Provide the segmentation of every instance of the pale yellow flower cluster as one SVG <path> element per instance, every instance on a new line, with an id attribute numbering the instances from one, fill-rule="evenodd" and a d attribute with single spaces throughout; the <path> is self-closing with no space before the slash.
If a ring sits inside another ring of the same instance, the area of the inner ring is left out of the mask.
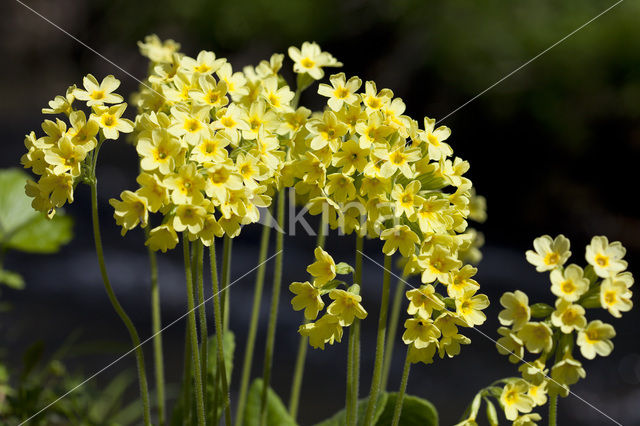
<path id="1" fill-rule="evenodd" d="M 56 117 L 55 121 L 46 119 L 41 126 L 46 136 L 37 137 L 33 131 L 25 137 L 26 154 L 22 155 L 21 162 L 25 168 L 30 168 L 39 177 L 38 181 L 28 180 L 25 189 L 27 195 L 33 198 L 32 207 L 53 217 L 55 210 L 74 200 L 74 189 L 78 183 L 90 177 L 89 172 L 96 148 L 106 139 L 117 139 L 120 132 L 128 133 L 133 130 L 132 122 L 122 117 L 127 105 L 121 96 L 113 92 L 119 87 L 120 82 L 110 74 L 99 83 L 93 75 L 89 74 L 83 80 L 83 90 L 74 85 L 68 88 L 64 96 L 58 96 L 49 103 L 49 107 L 42 110 L 44 114 L 60 115 L 67 118 L 68 122 Z M 84 102 L 88 111 L 80 109 L 76 100 Z"/>
<path id="2" fill-rule="evenodd" d="M 498 331 L 501 336 L 497 343 L 497 349 L 513 363 L 520 363 L 521 379 L 509 379 L 499 399 L 507 419 L 515 421 L 523 413 L 530 413 L 535 406 L 545 405 L 547 399 L 546 394 L 568 396 L 570 386 L 586 376 L 582 363 L 574 357 L 573 351 L 576 343 L 582 356 L 587 359 L 594 359 L 596 355 L 608 356 L 614 348 L 611 339 L 616 335 L 614 327 L 599 320 L 587 321 L 586 309 L 603 308 L 616 317 L 632 308 L 631 290 L 634 280 L 630 272 L 624 272 L 628 264 L 623 259 L 625 250 L 619 242 L 609 243 L 606 237 L 595 236 L 585 250 L 588 264 L 584 269 L 576 264 L 565 265 L 571 255 L 569 240 L 562 235 L 552 238 L 546 235 L 534 240 L 534 250 L 527 251 L 527 260 L 535 266 L 539 272 L 550 272 L 551 292 L 556 296 L 555 307 L 541 303 L 530 305 L 527 295 L 523 291 L 506 292 L 499 301 L 504 308 L 499 315 L 501 326 Z M 526 362 L 525 357 L 527 352 L 535 355 L 536 359 Z"/>
<path id="3" fill-rule="evenodd" d="M 321 296 L 328 295 L 332 301 L 327 308 L 327 312 L 317 321 L 305 323 L 299 327 L 299 334 L 309 337 L 309 344 L 315 348 L 324 349 L 326 343 L 341 342 L 344 327 L 350 326 L 356 318 L 363 319 L 367 317 L 367 312 L 361 304 L 360 287 L 357 283 L 349 286 L 344 282 L 335 279 L 337 275 L 347 275 L 353 273 L 353 268 L 343 262 L 336 264 L 332 256 L 321 248 L 317 247 L 314 252 L 316 261 L 306 268 L 313 278 L 313 283 L 306 282 L 293 282 L 288 289 L 295 295 L 291 301 L 294 311 L 304 310 L 305 318 L 309 321 L 315 321 L 325 304 Z M 342 286 L 346 289 L 338 288 Z"/>

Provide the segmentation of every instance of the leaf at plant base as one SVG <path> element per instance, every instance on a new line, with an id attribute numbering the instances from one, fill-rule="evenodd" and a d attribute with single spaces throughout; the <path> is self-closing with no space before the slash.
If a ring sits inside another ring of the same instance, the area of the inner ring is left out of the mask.
<path id="1" fill-rule="evenodd" d="M 25 193 L 25 185 L 29 175 L 17 168 L 0 170 L 0 239 L 15 230 L 40 214 L 31 207 L 31 200 Z"/>
<path id="2" fill-rule="evenodd" d="M 23 226 L 12 235 L 7 243 L 8 248 L 33 253 L 54 253 L 58 251 L 62 245 L 66 244 L 71 240 L 73 235 L 72 231 L 73 221 L 69 216 L 65 216 L 58 214 L 49 220 L 44 214 L 39 213 L 36 217 Z"/>
<path id="3" fill-rule="evenodd" d="M 266 421 L 265 426 L 295 426 L 296 422 L 290 415 L 278 395 L 269 387 L 267 393 Z M 263 379 L 257 378 L 251 385 L 247 399 L 244 414 L 244 421 L 243 426 L 259 426 L 261 401 L 263 386 Z"/>
<path id="4" fill-rule="evenodd" d="M 0 284 L 3 284 L 14 289 L 24 289 L 24 280 L 20 274 L 2 269 L 0 269 Z"/>
<path id="5" fill-rule="evenodd" d="M 217 410 L 213 410 L 214 400 L 215 381 L 217 370 L 217 338 L 215 334 L 208 338 L 207 378 L 206 383 L 206 406 L 212 408 L 207 410 L 207 424 L 218 424 L 220 417 L 223 413 L 223 407 L 222 388 L 220 380 L 218 380 L 218 391 Z M 225 368 L 228 385 L 230 386 L 233 367 L 233 357 L 235 349 L 235 339 L 234 334 L 228 330 L 223 334 L 223 353 L 225 364 Z M 213 420 L 214 411 L 217 411 L 218 417 L 217 421 Z"/>
<path id="6" fill-rule="evenodd" d="M 409 395 L 405 395 L 399 424 L 403 426 L 438 426 L 438 416 L 437 411 L 431 402 L 421 398 Z M 397 393 L 389 393 L 384 410 L 376 422 L 376 426 L 384 426 L 392 424 L 393 417 L 396 401 Z"/>
<path id="7" fill-rule="evenodd" d="M 317 426 L 346 426 L 346 409 L 342 409 L 332 417 L 316 425 Z M 379 394 L 373 417 L 372 424 L 376 425 L 378 420 L 386 408 L 389 393 L 383 392 Z M 360 425 L 364 424 L 369 397 L 358 400 L 357 406 L 357 420 L 356 424 Z"/>

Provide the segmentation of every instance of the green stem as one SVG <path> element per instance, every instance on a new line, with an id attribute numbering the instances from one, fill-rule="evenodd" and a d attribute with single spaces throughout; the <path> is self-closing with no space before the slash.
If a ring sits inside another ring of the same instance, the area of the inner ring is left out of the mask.
<path id="1" fill-rule="evenodd" d="M 385 256 L 383 281 L 382 298 L 380 310 L 375 357 L 374 368 L 369 399 L 366 412 L 364 426 L 371 426 L 375 411 L 375 407 L 380 390 L 385 340 L 385 335 L 387 326 L 387 322 L 389 295 L 391 262 L 392 256 Z"/>
<path id="2" fill-rule="evenodd" d="M 196 405 L 198 424 L 202 426 L 206 424 L 205 415 L 203 389 L 199 351 L 195 312 L 195 308 L 193 282 L 192 271 L 190 259 L 189 241 L 186 233 L 183 233 L 183 250 L 184 258 L 187 293 L 189 333 L 190 337 L 192 358 L 192 367 L 195 383 Z"/>
<path id="3" fill-rule="evenodd" d="M 142 351 L 139 335 L 135 327 L 130 318 L 124 310 L 116 296 L 111 286 L 106 267 L 101 237 L 99 221 L 97 195 L 97 180 L 95 176 L 95 161 L 90 179 L 93 232 L 96 252 L 98 259 L 101 274 L 105 289 L 109 299 L 114 309 L 125 325 L 128 331 L 134 347 L 138 373 L 140 392 L 143 405 L 143 413 L 144 425 L 151 426 L 150 413 L 150 407 L 147 381 L 143 349 Z"/>
<path id="4" fill-rule="evenodd" d="M 217 374 L 220 378 L 222 385 L 222 391 L 223 403 L 225 414 L 225 426 L 231 426 L 231 421 L 230 400 L 229 395 L 223 344 L 224 328 L 222 321 L 222 313 L 218 277 L 216 261 L 215 241 L 210 245 L 210 256 L 211 274 L 213 295 L 215 324 L 217 345 L 217 366 L 216 370 Z M 217 388 L 217 379 L 214 386 Z"/>
<path id="5" fill-rule="evenodd" d="M 409 375 L 411 363 L 410 363 L 408 355 L 409 353 L 407 347 L 407 354 L 404 365 L 400 387 L 396 397 L 392 426 L 398 426 L 399 424 L 401 413 Z"/>
<path id="6" fill-rule="evenodd" d="M 193 242 L 194 252 L 195 279 L 197 291 L 199 319 L 200 333 L 200 354 L 201 374 L 203 386 L 203 392 L 206 396 L 206 387 L 208 363 L 207 361 L 208 355 L 208 334 L 206 313 L 204 292 L 203 275 L 203 259 L 204 251 L 202 242 L 199 239 Z M 205 413 L 206 411 L 206 402 L 207 400 L 205 396 Z"/>
<path id="7" fill-rule="evenodd" d="M 254 351 L 260 308 L 262 297 L 264 280 L 266 269 L 266 260 L 268 249 L 270 232 L 271 228 L 270 223 L 265 223 L 262 229 L 258 268 L 255 283 L 252 311 L 247 339 L 245 347 L 245 353 L 242 372 L 240 389 L 236 414 L 235 426 L 241 426 L 244 413 L 244 408 L 249 382 Z M 269 218 L 271 213 L 272 209 L 270 209 Z"/>
<path id="8" fill-rule="evenodd" d="M 308 345 L 308 336 L 300 336 L 298 349 L 291 390 L 289 405 L 289 413 L 295 421 L 297 415 L 304 371 L 304 367 Z M 316 247 L 324 248 L 326 237 L 325 232 L 325 222 L 321 219 L 317 236 Z"/>
<path id="9" fill-rule="evenodd" d="M 156 253 L 149 247 L 148 252 L 150 265 L 151 281 L 152 329 L 154 337 L 153 342 L 154 349 L 155 375 L 157 398 L 158 422 L 160 426 L 164 425 L 166 420 L 165 401 L 165 389 L 164 368 L 161 327 L 161 313 L 160 298 L 158 282 L 158 274 Z M 149 226 L 144 228 L 147 240 L 149 236 Z"/>
<path id="10" fill-rule="evenodd" d="M 184 363 L 183 380 L 182 385 L 184 400 L 183 408 L 185 411 L 187 417 L 183 419 L 186 424 L 192 424 L 192 402 L 191 404 L 193 387 L 191 369 L 192 359 L 189 334 L 189 325 L 187 321 L 185 328 L 185 337 L 186 335 L 185 344 Z"/>
<path id="11" fill-rule="evenodd" d="M 354 360 L 355 342 L 353 330 L 353 323 L 349 329 L 347 364 L 346 396 L 345 406 L 346 412 L 346 426 L 353 426 L 353 418 L 355 418 L 352 401 L 353 401 L 353 386 Z"/>
<path id="12" fill-rule="evenodd" d="M 358 232 L 356 235 L 356 242 L 355 265 L 355 270 L 354 279 L 356 283 L 362 286 L 362 274 L 363 252 L 363 246 L 364 238 Z"/>
<path id="13" fill-rule="evenodd" d="M 223 312 L 223 325 L 225 331 L 229 329 L 230 301 L 230 290 L 229 292 L 230 277 L 232 244 L 232 239 L 225 235 L 223 242 L 223 261 L 222 268 L 221 287 L 222 285 L 221 301 Z"/>
<path id="14" fill-rule="evenodd" d="M 347 377 L 347 426 L 355 426 L 357 418 L 357 405 L 359 389 L 359 379 L 360 343 L 359 339 L 360 331 L 360 320 L 356 318 L 351 327 L 349 335 L 349 344 L 347 366 L 348 364 Z M 354 282 L 362 286 L 362 270 L 363 254 L 362 256 L 364 238 L 357 232 L 356 237 L 355 270 L 354 277 Z"/>
<path id="15" fill-rule="evenodd" d="M 400 314 L 400 310 L 404 296 L 405 283 L 403 279 L 399 279 L 397 283 L 392 304 L 391 314 L 389 322 L 389 327 L 385 350 L 382 381 L 381 388 L 384 392 L 386 390 L 390 371 L 391 363 L 395 346 L 395 338 L 397 331 Z"/>
<path id="16" fill-rule="evenodd" d="M 550 395 L 549 400 L 549 418 L 548 422 L 549 426 L 556 426 L 557 424 L 557 413 L 558 395 L 556 394 L 554 395 Z"/>
<path id="17" fill-rule="evenodd" d="M 277 320 L 280 290 L 282 278 L 283 260 L 284 229 L 285 209 L 285 192 L 283 188 L 278 193 L 277 208 L 277 214 L 278 232 L 276 236 L 276 253 L 271 305 L 269 321 L 267 333 L 265 354 L 263 372 L 263 386 L 261 398 L 259 426 L 265 424 L 266 418 L 266 411 L 267 393 L 270 383 Z"/>

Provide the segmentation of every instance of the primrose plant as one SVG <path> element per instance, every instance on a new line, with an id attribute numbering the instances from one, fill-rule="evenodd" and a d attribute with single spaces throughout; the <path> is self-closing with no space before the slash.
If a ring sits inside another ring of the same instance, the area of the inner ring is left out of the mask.
<path id="1" fill-rule="evenodd" d="M 389 89 L 379 89 L 374 82 L 336 72 L 316 88 L 325 105 L 317 112 L 300 105 L 301 93 L 326 76 L 325 71 L 343 65 L 313 42 L 287 50 L 297 82 L 291 87 L 281 74 L 285 55 L 275 54 L 258 64 L 235 71 L 227 60 L 205 50 L 192 57 L 181 52 L 179 43 L 149 35 L 138 47 L 149 60 L 148 74 L 132 98 L 136 119 L 124 119 L 127 105 L 116 91 L 121 83 L 112 75 L 100 80 L 91 75 L 50 102 L 44 113 L 58 116 L 41 124 L 45 136 L 27 135 L 22 163 L 40 177 L 25 184 L 34 208 L 54 217 L 57 208 L 73 201 L 78 183 L 89 184 L 96 251 L 107 295 L 129 331 L 135 350 L 145 424 L 216 424 L 224 418 L 225 425 L 296 424 L 307 346 L 322 349 L 340 343 L 348 331 L 345 409 L 322 424 L 437 424 L 437 411 L 428 401 L 405 394 L 411 365 L 457 355 L 471 340 L 462 331 L 483 324 L 489 301 L 474 278 L 483 235 L 468 226 L 470 219 L 481 223 L 486 218 L 484 197 L 477 196 L 470 180 L 464 176 L 470 164 L 455 155 L 448 141 L 452 131 L 426 116 L 421 123 L 405 114 L 405 103 Z M 573 366 L 564 332 L 578 332 L 578 343 L 587 354 L 602 353 L 608 344 L 592 344 L 595 335 L 604 342 L 612 335 L 609 327 L 600 323 L 582 324 L 579 300 L 595 307 L 597 290 L 607 293 L 598 301 L 615 313 L 627 309 L 629 277 L 595 259 L 592 271 L 606 279 L 600 284 L 583 280 L 579 267 L 560 268 L 567 255 L 544 237 L 536 242 L 539 265 L 553 265 L 554 294 L 576 293 L 578 298 L 562 296 L 556 307 L 529 307 L 522 292 L 509 293 L 500 301 L 509 309 L 499 317 L 506 327 L 499 332 L 512 340 L 500 346 L 522 361 L 522 348 L 545 355 L 534 366 L 542 368 L 535 386 L 549 379 L 543 367 L 553 346 L 562 347 L 558 362 Z M 96 168 L 99 152 L 125 135 L 139 157 L 138 184 L 110 201 L 123 235 L 139 226 L 143 229 L 151 263 L 156 407 L 152 413 L 144 358 L 138 331 L 120 304 L 110 284 L 104 259 L 99 225 Z M 320 217 L 313 263 L 307 269 L 311 278 L 290 284 L 292 309 L 303 312 L 299 329 L 300 341 L 288 408 L 270 388 L 282 277 L 284 232 L 275 235 L 275 253 L 268 258 L 272 212 L 279 230 L 284 229 L 286 194 L 311 213 Z M 188 315 L 183 387 L 171 415 L 167 413 L 156 262 L 156 253 L 174 249 L 181 242 L 184 259 Z M 231 412 L 230 385 L 234 341 L 229 318 L 230 266 L 233 240 L 239 237 L 244 225 L 263 222 L 252 310 L 233 417 Z M 364 239 L 379 240 L 384 259 L 374 365 L 368 397 L 360 399 L 360 324 L 371 316 L 360 289 L 377 284 L 362 281 Z M 262 376 L 249 385 L 267 262 L 275 258 Z M 402 339 L 407 348 L 399 392 L 386 392 L 393 349 L 403 304 L 408 299 Z M 508 380 L 507 396 L 498 399 L 508 419 L 516 422 L 535 421 L 521 401 L 532 386 Z M 323 247 L 330 229 L 341 238 L 354 235 L 354 263 L 337 262 Z M 215 333 L 209 336 L 203 272 L 205 246 L 209 254 Z M 619 246 L 598 240 L 592 247 L 616 265 Z M 403 269 L 393 298 L 390 291 L 394 255 Z M 553 367 L 552 377 L 562 377 L 570 377 L 569 367 Z M 218 270 L 216 239 L 222 242 L 221 274 Z M 545 313 L 541 322 L 529 322 L 529 313 Z M 466 423 L 474 422 L 478 404 L 474 403 Z M 577 289 L 571 291 L 564 281 L 572 279 Z M 413 286 L 406 281 L 417 276 L 421 284 Z"/>

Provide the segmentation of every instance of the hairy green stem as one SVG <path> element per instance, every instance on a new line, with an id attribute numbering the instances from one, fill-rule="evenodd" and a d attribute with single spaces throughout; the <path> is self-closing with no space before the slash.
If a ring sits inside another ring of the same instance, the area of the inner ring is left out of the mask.
<path id="1" fill-rule="evenodd" d="M 400 387 L 396 397 L 392 426 L 398 426 L 399 424 L 401 413 L 409 375 L 411 363 L 410 363 L 408 355 L 409 355 L 409 349 L 407 346 L 407 354 L 404 365 Z"/>
<path id="2" fill-rule="evenodd" d="M 297 415 L 301 389 L 304 371 L 304 367 L 308 345 L 308 336 L 300 336 L 292 384 L 289 405 L 289 413 L 295 421 Z M 317 236 L 316 247 L 324 248 L 326 238 L 325 229 L 325 221 L 321 219 Z M 305 323 L 307 322 L 305 318 Z"/>
<path id="3" fill-rule="evenodd" d="M 231 264 L 232 244 L 232 239 L 226 233 L 223 240 L 223 251 L 222 270 L 221 285 L 222 289 L 221 296 L 221 305 L 223 310 L 222 323 L 225 331 L 229 329 L 230 301 L 230 293 L 229 289 Z"/>
<path id="4" fill-rule="evenodd" d="M 263 290 L 264 280 L 266 269 L 266 260 L 268 249 L 270 232 L 271 228 L 270 223 L 265 223 L 262 229 L 260 248 L 259 255 L 259 260 L 254 289 L 254 295 L 250 322 L 248 334 L 245 346 L 245 351 L 238 402 L 235 426 L 241 426 L 244 413 L 244 409 L 251 371 L 254 351 Z M 269 221 L 271 216 L 269 213 Z"/>
<path id="5" fill-rule="evenodd" d="M 217 349 L 217 374 L 220 378 L 222 389 L 223 404 L 225 415 L 225 426 L 231 426 L 231 421 L 230 400 L 229 395 L 227 375 L 224 355 L 223 338 L 225 330 L 222 321 L 222 313 L 218 277 L 216 261 L 215 241 L 210 245 L 210 257 L 211 273 L 213 296 Z M 214 386 L 217 388 L 217 379 Z M 216 408 L 217 411 L 217 403 Z"/>
<path id="6" fill-rule="evenodd" d="M 151 425 L 150 414 L 150 407 L 144 355 L 141 345 L 139 335 L 133 323 L 121 305 L 111 286 L 106 267 L 102 243 L 99 221 L 97 193 L 97 179 L 95 175 L 95 168 L 99 148 L 102 142 L 102 140 L 95 153 L 95 157 L 92 168 L 90 181 L 92 218 L 95 247 L 103 283 L 109 299 L 114 309 L 125 325 L 128 331 L 134 347 L 138 373 L 140 392 L 143 405 L 143 414 L 144 424 L 148 426 Z"/>
<path id="7" fill-rule="evenodd" d="M 276 253 L 271 305 L 266 343 L 263 372 L 263 386 L 261 398 L 259 426 L 265 424 L 266 418 L 266 407 L 268 390 L 270 383 L 277 320 L 280 290 L 282 278 L 283 260 L 284 229 L 285 209 L 285 192 L 283 188 L 278 193 L 277 208 L 277 214 L 278 232 L 276 236 Z"/>
<path id="8" fill-rule="evenodd" d="M 347 405 L 346 410 L 348 426 L 355 426 L 357 419 L 357 405 L 359 389 L 359 379 L 360 343 L 359 339 L 360 331 L 360 320 L 355 318 L 349 333 L 349 344 L 347 366 Z M 364 238 L 358 233 L 356 233 L 355 269 L 354 278 L 355 283 L 362 285 L 362 267 L 363 257 L 362 253 Z"/>
<path id="9" fill-rule="evenodd" d="M 156 253 L 150 248 L 148 248 L 148 253 L 150 265 L 151 283 L 152 328 L 154 339 L 153 338 L 154 353 L 155 375 L 157 402 L 158 422 L 159 426 L 163 426 L 166 420 L 165 397 L 165 385 L 164 372 L 163 349 L 161 329 L 161 313 L 160 298 L 158 282 L 158 273 Z M 148 239 L 149 235 L 149 226 L 144 228 L 146 238 Z"/>
<path id="10" fill-rule="evenodd" d="M 188 336 L 185 340 L 184 359 L 184 367 L 182 385 L 184 399 L 183 402 L 183 408 L 187 417 L 182 419 L 187 424 L 192 424 L 192 395 L 193 387 L 191 366 L 192 360 L 189 332 L 188 320 L 185 325 L 185 336 Z"/>
<path id="11" fill-rule="evenodd" d="M 199 425 L 206 425 L 205 414 L 203 388 L 200 359 L 198 344 L 198 337 L 196 324 L 195 311 L 194 293 L 192 271 L 190 257 L 189 241 L 186 233 L 183 233 L 183 250 L 187 292 L 189 335 L 191 345 L 192 363 L 192 369 L 195 383 L 196 405 L 197 418 Z"/>
<path id="12" fill-rule="evenodd" d="M 381 388 L 384 392 L 387 388 L 388 380 L 390 372 L 391 363 L 395 346 L 395 339 L 397 331 L 400 314 L 400 310 L 404 296 L 404 292 L 405 286 L 404 279 L 399 279 L 397 283 L 392 304 L 391 313 L 389 321 L 389 327 L 384 356 L 383 372 Z"/>
<path id="13" fill-rule="evenodd" d="M 558 395 L 556 394 L 549 396 L 549 418 L 548 422 L 549 426 L 556 426 L 557 424 L 557 415 Z"/>
<path id="14" fill-rule="evenodd" d="M 381 379 L 387 322 L 389 296 L 389 292 L 392 261 L 392 256 L 385 256 L 384 265 L 383 286 L 377 337 L 375 357 L 374 367 L 369 398 L 364 423 L 365 426 L 371 426 L 375 411 L 375 407 L 380 390 Z"/>
<path id="15" fill-rule="evenodd" d="M 205 412 L 207 412 L 206 384 L 207 378 L 208 360 L 208 333 L 206 313 L 204 292 L 203 275 L 203 261 L 204 251 L 202 242 L 198 239 L 192 243 L 194 248 L 194 253 L 195 279 L 197 291 L 200 335 L 200 353 L 201 375 L 202 379 L 205 405 Z"/>

